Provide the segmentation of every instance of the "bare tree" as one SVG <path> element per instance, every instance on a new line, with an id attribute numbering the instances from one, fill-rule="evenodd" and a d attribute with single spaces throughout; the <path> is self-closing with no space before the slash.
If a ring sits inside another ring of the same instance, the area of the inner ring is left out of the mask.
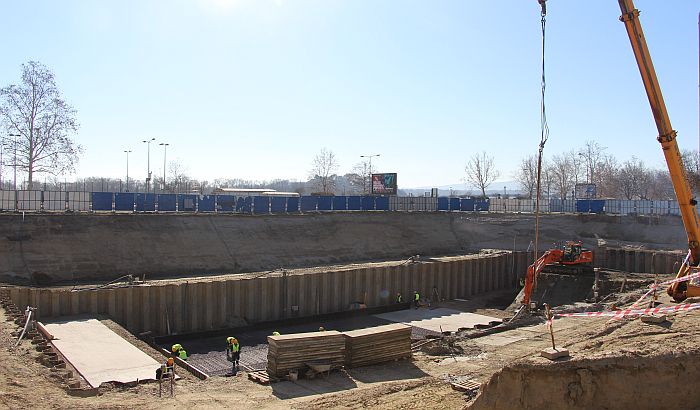
<path id="1" fill-rule="evenodd" d="M 520 185 L 524 193 L 528 198 L 532 199 L 534 195 L 537 183 L 537 155 L 530 155 L 521 159 L 520 165 L 514 176 Z"/>
<path id="2" fill-rule="evenodd" d="M 189 176 L 187 174 L 188 171 L 186 166 L 182 162 L 180 159 L 177 159 L 168 163 L 168 168 L 170 176 L 168 191 L 173 193 L 177 193 L 181 192 L 186 185 L 190 180 Z"/>
<path id="3" fill-rule="evenodd" d="M 345 175 L 352 189 L 356 192 L 365 194 L 370 191 L 370 182 L 369 165 L 368 161 L 361 161 L 353 166 L 351 173 Z"/>
<path id="4" fill-rule="evenodd" d="M 596 183 L 596 195 L 601 198 L 613 198 L 618 194 L 617 179 L 617 175 L 619 171 L 619 166 L 617 160 L 611 155 L 603 154 L 595 166 L 592 180 L 595 185 Z"/>
<path id="5" fill-rule="evenodd" d="M 486 190 L 495 179 L 499 177 L 500 173 L 495 168 L 493 157 L 488 156 L 485 151 L 484 152 L 475 154 L 468 162 L 465 168 L 466 177 L 465 181 L 480 189 L 482 197 L 486 198 Z"/>
<path id="6" fill-rule="evenodd" d="M 595 141 L 587 140 L 584 147 L 579 150 L 578 154 L 584 162 L 586 170 L 586 180 L 591 183 L 595 183 L 599 166 L 605 159 L 605 155 L 603 151 L 607 149 L 607 147 L 603 147 Z"/>
<path id="7" fill-rule="evenodd" d="M 74 170 L 79 155 L 82 151 L 82 147 L 74 143 L 71 137 L 77 131 L 79 126 L 75 117 L 77 111 L 64 100 L 56 85 L 53 73 L 44 65 L 34 60 L 22 65 L 21 84 L 11 85 L 0 89 L 0 121 L 9 134 L 20 135 L 5 142 L 12 143 L 12 150 L 16 152 L 16 166 L 28 174 L 29 189 L 31 189 L 36 173 L 44 173 L 59 175 Z"/>
<path id="8" fill-rule="evenodd" d="M 641 160 L 633 156 L 631 159 L 625 162 L 620 170 L 617 177 L 619 193 L 626 199 L 630 200 L 635 199 L 647 199 L 649 191 L 649 185 L 651 180 L 651 176 L 649 171 Z"/>
<path id="9" fill-rule="evenodd" d="M 584 181 L 588 182 L 587 170 L 583 158 L 579 154 L 579 153 L 572 149 L 565 154 L 568 157 L 571 164 L 571 178 L 574 185 Z"/>
<path id="10" fill-rule="evenodd" d="M 334 188 L 334 181 L 335 183 L 334 173 L 339 167 L 337 160 L 334 153 L 326 148 L 322 148 L 320 152 L 315 157 L 312 163 L 312 167 L 309 173 L 309 177 L 316 189 L 323 193 L 332 193 Z"/>
<path id="11" fill-rule="evenodd" d="M 700 159 L 697 152 L 693 150 L 687 150 L 683 149 L 681 154 L 685 170 L 687 180 L 690 186 L 692 191 L 697 195 L 700 190 Z"/>
<path id="12" fill-rule="evenodd" d="M 574 183 L 573 170 L 574 166 L 571 160 L 570 154 L 553 155 L 551 162 L 548 166 L 548 170 L 551 175 L 555 192 L 558 194 L 559 198 L 565 200 L 572 191 L 574 187 Z"/>
<path id="13" fill-rule="evenodd" d="M 650 172 L 649 198 L 661 200 L 672 200 L 676 199 L 670 176 L 667 170 L 654 170 Z"/>

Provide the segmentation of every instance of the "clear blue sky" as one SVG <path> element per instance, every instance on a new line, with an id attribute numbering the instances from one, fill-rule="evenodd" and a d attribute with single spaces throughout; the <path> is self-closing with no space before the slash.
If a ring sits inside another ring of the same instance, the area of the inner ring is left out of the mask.
<path id="1" fill-rule="evenodd" d="M 475 1 L 345 0 L 1 1 L 0 86 L 18 82 L 21 63 L 38 59 L 53 70 L 65 98 L 77 109 L 81 128 L 76 140 L 86 148 L 76 176 L 125 177 L 125 149 L 131 149 L 130 177 L 144 179 L 146 171 L 146 138 L 169 143 L 168 160 L 179 158 L 194 178 L 305 179 L 313 158 L 323 146 L 333 151 L 339 159 L 341 174 L 349 171 L 362 154 L 382 154 L 372 162 L 378 172 L 397 172 L 400 187 L 446 185 L 462 180 L 467 159 L 482 149 L 493 155 L 505 181 L 510 178 L 522 156 L 535 152 L 539 138 L 539 94 L 540 32 L 539 7 L 536 0 Z M 596 140 L 622 161 L 634 155 L 659 168 L 664 165 L 653 121 L 616 0 L 548 0 L 548 114 L 551 136 L 545 152 L 550 155 L 582 146 L 586 139 Z M 698 145 L 698 1 L 636 0 L 672 121 L 682 147 L 695 149 Z M 151 169 L 162 173 L 163 148 L 151 145 Z"/>

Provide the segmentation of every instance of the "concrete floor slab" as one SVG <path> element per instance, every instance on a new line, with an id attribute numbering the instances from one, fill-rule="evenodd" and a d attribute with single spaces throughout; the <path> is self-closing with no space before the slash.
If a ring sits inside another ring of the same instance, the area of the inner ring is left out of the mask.
<path id="1" fill-rule="evenodd" d="M 490 323 L 501 323 L 502 319 L 471 313 L 461 312 L 456 310 L 443 308 L 433 309 L 425 309 L 421 308 L 398 311 L 375 315 L 376 317 L 394 322 L 404 323 L 409 325 L 426 329 L 437 332 L 456 332 L 462 329 L 468 329 L 476 327 L 478 325 L 487 325 Z"/>
<path id="2" fill-rule="evenodd" d="M 98 387 L 101 383 L 114 381 L 124 383 L 132 382 L 137 380 L 154 379 L 156 370 L 160 364 L 145 353 L 118 335 L 96 319 L 81 319 L 48 323 L 44 324 L 46 328 L 54 337 L 52 344 L 92 387 Z"/>

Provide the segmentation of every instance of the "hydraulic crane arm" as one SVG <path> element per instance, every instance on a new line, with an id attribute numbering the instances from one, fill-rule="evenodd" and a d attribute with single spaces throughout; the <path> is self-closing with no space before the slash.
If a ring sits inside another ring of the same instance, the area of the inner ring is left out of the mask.
<path id="1" fill-rule="evenodd" d="M 537 277 L 544 267 L 547 265 L 561 260 L 561 251 L 557 250 L 548 250 L 532 264 L 528 268 L 525 280 L 524 293 L 522 304 L 528 306 L 530 302 L 530 297 L 537 280 Z"/>
<path id="2" fill-rule="evenodd" d="M 620 8 L 622 13 L 620 19 L 625 25 L 645 88 L 659 134 L 657 139 L 661 144 L 679 206 L 684 227 L 687 234 L 690 253 L 689 266 L 696 266 L 700 264 L 700 223 L 696 207 L 697 202 L 692 196 L 692 192 L 687 179 L 680 151 L 676 139 L 676 132 L 672 127 L 652 61 L 639 19 L 639 11 L 635 8 L 632 0 L 618 0 Z M 678 283 L 669 289 L 669 294 L 677 300 L 682 300 L 686 297 L 685 292 L 679 292 Z M 688 268 L 679 270 L 678 276 L 685 276 L 688 272 Z"/>

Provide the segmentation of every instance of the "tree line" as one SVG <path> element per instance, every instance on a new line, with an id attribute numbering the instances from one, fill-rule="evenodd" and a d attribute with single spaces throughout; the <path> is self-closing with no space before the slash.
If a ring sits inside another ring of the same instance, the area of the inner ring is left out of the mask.
<path id="1" fill-rule="evenodd" d="M 5 132 L 0 137 L 0 189 L 20 188 L 25 189 L 145 192 L 149 184 L 142 180 L 97 177 L 80 179 L 70 183 L 61 180 L 62 175 L 73 173 L 84 149 L 72 139 L 79 129 L 76 110 L 64 99 L 55 82 L 54 73 L 40 62 L 30 61 L 21 66 L 21 82 L 0 88 L 0 125 Z M 606 152 L 606 148 L 594 141 L 588 141 L 581 147 L 543 159 L 541 177 L 541 195 L 551 198 L 570 199 L 575 196 L 575 185 L 582 183 L 595 184 L 597 198 L 646 199 L 669 200 L 675 197 L 668 170 L 651 168 L 635 156 L 623 162 Z M 198 180 L 190 177 L 186 166 L 179 160 L 169 162 L 166 179 L 155 176 L 151 192 L 181 193 L 185 192 L 210 193 L 215 187 L 248 188 L 266 188 L 302 194 L 340 194 L 355 195 L 371 193 L 371 162 L 364 160 L 357 163 L 346 174 L 338 174 L 339 164 L 335 152 L 323 147 L 312 161 L 305 181 L 286 179 L 254 181 L 235 178 L 231 179 Z M 488 187 L 502 174 L 495 166 L 493 157 L 484 152 L 473 154 L 466 163 L 462 180 L 468 185 L 477 189 L 481 197 L 486 197 Z M 537 155 L 529 155 L 522 158 L 512 177 L 517 180 L 521 188 L 521 197 L 534 198 L 537 179 Z M 697 152 L 686 150 L 682 152 L 686 176 L 694 192 L 700 188 L 700 161 Z M 28 180 L 18 186 L 17 181 L 25 176 Z"/>

